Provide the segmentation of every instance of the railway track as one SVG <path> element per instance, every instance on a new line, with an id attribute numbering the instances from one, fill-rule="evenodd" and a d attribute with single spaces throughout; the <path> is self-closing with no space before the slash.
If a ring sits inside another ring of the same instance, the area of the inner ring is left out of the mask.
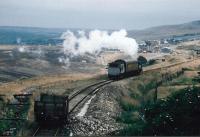
<path id="1" fill-rule="evenodd" d="M 70 101 L 82 94 L 83 97 L 77 101 L 77 102 L 69 111 L 70 114 L 76 109 L 81 102 L 82 102 L 88 97 L 96 93 L 96 91 L 97 93 L 99 89 L 105 85 L 106 85 L 113 82 L 113 80 L 104 80 L 99 82 L 98 82 L 88 86 L 83 89 L 80 90 L 76 92 L 69 96 L 69 101 Z M 143 71 L 144 74 L 149 73 L 154 71 L 158 71 L 164 68 L 168 68 L 178 66 L 188 62 L 195 61 L 196 59 L 195 60 L 191 60 L 177 63 L 169 65 L 162 67 L 155 68 Z"/>
<path id="2" fill-rule="evenodd" d="M 79 98 L 76 102 L 71 108 L 69 111 L 69 115 L 70 114 L 83 102 L 88 98 L 97 93 L 100 89 L 102 87 L 114 81 L 110 80 L 104 80 L 90 85 L 89 85 L 86 87 L 70 95 L 68 101 L 69 99 L 69 102 L 73 100 L 78 97 L 79 97 Z M 62 127 L 55 127 L 57 128 L 49 127 L 43 127 L 42 126 L 38 127 L 33 133 L 32 136 L 62 136 L 62 135 L 61 131 L 64 130 Z M 81 98 L 78 96 L 82 95 L 82 98 Z"/>
<path id="3" fill-rule="evenodd" d="M 61 127 L 54 128 L 52 127 L 50 128 L 38 127 L 34 132 L 32 136 L 59 136 L 59 133 L 61 129 L 59 128 Z"/>
<path id="4" fill-rule="evenodd" d="M 69 108 L 69 115 L 73 113 L 83 102 L 90 98 L 95 94 L 103 87 L 113 82 L 113 80 L 105 80 L 89 85 L 82 89 L 75 92 L 70 95 L 69 96 L 68 101 L 69 101 L 70 105 L 68 105 L 72 108 Z M 60 135 L 60 130 L 61 132 L 62 128 L 46 128 L 38 127 L 35 131 L 33 135 L 34 136 L 56 136 Z M 189 61 L 181 62 L 174 64 L 169 65 L 167 66 L 155 68 L 147 70 L 146 70 L 142 73 L 149 73 L 154 71 L 158 71 L 164 68 L 168 68 L 178 66 L 188 62 L 191 62 L 191 60 Z M 74 102 L 72 105 L 70 102 Z M 193 59 L 192 61 L 194 61 Z M 76 99 L 77 98 L 79 99 Z"/>
<path id="5" fill-rule="evenodd" d="M 69 113 L 70 114 L 84 101 L 89 97 L 92 95 L 96 94 L 100 89 L 102 87 L 113 82 L 113 80 L 105 80 L 98 82 L 88 86 L 83 89 L 80 90 L 76 92 L 69 96 L 69 102 L 76 98 L 77 97 L 81 95 L 82 97 L 77 100 L 76 101 L 72 107 L 70 108 Z"/>

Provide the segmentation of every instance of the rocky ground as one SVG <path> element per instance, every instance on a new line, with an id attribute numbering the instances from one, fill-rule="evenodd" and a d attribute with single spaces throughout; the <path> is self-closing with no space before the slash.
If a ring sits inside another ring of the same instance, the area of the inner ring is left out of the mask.
<path id="1" fill-rule="evenodd" d="M 118 101 L 122 93 L 123 92 L 124 92 L 122 87 L 118 85 L 120 83 L 116 82 L 101 88 L 98 93 L 92 98 L 88 108 L 87 111 L 84 116 L 81 116 L 77 115 L 81 112 L 76 112 L 73 116 L 71 120 L 72 124 L 72 128 L 71 134 L 78 136 L 103 135 L 110 135 L 117 134 L 115 133 L 124 127 L 121 124 L 116 122 L 116 118 L 120 115 L 121 111 L 120 105 Z"/>

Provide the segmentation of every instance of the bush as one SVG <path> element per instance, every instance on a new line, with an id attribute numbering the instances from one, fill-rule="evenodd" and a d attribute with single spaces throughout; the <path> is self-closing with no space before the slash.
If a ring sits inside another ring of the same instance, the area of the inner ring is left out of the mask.
<path id="1" fill-rule="evenodd" d="M 178 92 L 173 93 L 170 97 L 169 96 L 165 102 L 165 100 L 161 100 L 159 101 L 155 104 L 151 104 L 147 107 L 145 113 L 145 117 L 148 125 L 144 132 L 148 135 L 200 135 L 199 129 L 200 117 L 199 119 L 200 109 L 199 107 L 200 103 L 200 88 L 198 87 L 191 87 L 193 88 L 189 88 L 183 89 Z"/>
<path id="2" fill-rule="evenodd" d="M 153 89 L 156 87 L 156 81 L 152 81 L 146 84 L 147 85 L 141 84 L 138 85 L 138 89 L 144 94 Z"/>
<path id="3" fill-rule="evenodd" d="M 155 103 L 149 103 L 144 105 L 146 106 L 140 106 L 146 108 L 144 109 L 145 119 L 145 123 L 142 119 L 138 118 L 135 118 L 132 111 L 126 111 L 122 113 L 120 118 L 118 120 L 124 123 L 128 124 L 120 133 L 120 135 L 127 135 L 131 136 L 138 135 L 152 135 L 150 136 L 157 135 L 188 135 L 192 136 L 196 135 L 200 135 L 199 125 L 200 121 L 200 116 L 199 118 L 200 112 L 200 87 L 187 87 L 189 88 L 182 89 L 178 91 L 173 93 L 168 97 L 165 99 L 159 100 Z M 125 106 L 126 110 L 130 110 L 131 109 L 127 109 Z"/>
<path id="4" fill-rule="evenodd" d="M 156 60 L 152 59 L 150 59 L 148 63 L 148 65 L 152 65 L 155 64 Z"/>
<path id="5" fill-rule="evenodd" d="M 127 127 L 120 131 L 119 135 L 122 136 L 134 136 L 132 135 L 136 136 L 140 136 L 143 135 L 143 130 L 145 127 L 145 123 L 141 120 L 136 120 L 131 124 L 127 125 Z"/>
<path id="6" fill-rule="evenodd" d="M 182 68 L 183 71 L 193 71 L 193 69 L 189 68 Z"/>
<path id="7" fill-rule="evenodd" d="M 8 128 L 9 124 L 8 121 L 2 121 L 4 120 L 0 121 L 0 135 L 2 135 L 4 131 Z"/>
<path id="8" fill-rule="evenodd" d="M 134 111 L 138 109 L 138 107 L 133 104 L 132 104 L 129 102 L 121 99 L 120 102 L 120 104 L 123 110 L 126 111 Z"/>

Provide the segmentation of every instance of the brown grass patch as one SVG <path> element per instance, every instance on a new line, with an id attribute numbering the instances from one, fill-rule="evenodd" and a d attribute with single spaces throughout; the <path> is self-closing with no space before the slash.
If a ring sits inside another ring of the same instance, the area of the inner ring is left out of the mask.
<path id="1" fill-rule="evenodd" d="M 139 101 L 128 96 L 124 96 L 123 98 L 122 96 L 122 101 L 134 106 L 139 106 Z"/>
<path id="2" fill-rule="evenodd" d="M 91 78 L 91 75 L 87 74 L 83 74 L 79 73 L 81 74 L 70 74 L 58 75 L 44 76 L 40 76 L 28 79 L 15 81 L 13 82 L 5 83 L 0 85 L 0 94 L 5 94 L 7 95 L 19 93 L 25 89 L 33 86 L 50 87 L 54 85 L 62 83 L 63 84 L 66 84 L 71 82 L 72 81 L 81 80 Z M 64 83 L 63 82 L 64 80 Z"/>

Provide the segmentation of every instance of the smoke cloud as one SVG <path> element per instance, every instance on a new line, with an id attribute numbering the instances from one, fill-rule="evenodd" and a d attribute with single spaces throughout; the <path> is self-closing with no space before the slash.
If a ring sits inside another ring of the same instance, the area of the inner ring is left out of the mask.
<path id="1" fill-rule="evenodd" d="M 127 38 L 127 34 L 126 30 L 113 31 L 113 32 L 109 34 L 107 31 L 94 30 L 89 32 L 87 36 L 84 31 L 78 31 L 78 35 L 76 35 L 72 32 L 68 30 L 68 31 L 62 34 L 61 38 L 64 39 L 63 46 L 65 54 L 66 53 L 73 55 L 73 56 L 82 55 L 86 53 L 89 53 L 97 55 L 98 53 L 102 51 L 102 49 L 117 49 L 124 52 L 125 54 L 129 55 L 134 58 L 136 58 L 138 50 L 138 45 L 135 40 L 135 39 L 128 37 Z"/>
<path id="2" fill-rule="evenodd" d="M 44 56 L 44 52 L 41 48 L 40 46 L 32 48 L 22 45 L 20 46 L 18 46 L 17 50 L 19 51 L 17 52 L 24 53 L 29 53 L 29 55 L 33 55 L 39 57 L 39 58 L 43 56 Z"/>
<path id="3" fill-rule="evenodd" d="M 59 63 L 65 64 L 65 66 L 63 66 L 63 68 L 68 69 L 70 65 L 70 61 L 69 58 L 65 57 L 59 57 L 58 59 Z"/>
<path id="4" fill-rule="evenodd" d="M 18 49 L 18 51 L 22 53 L 27 52 L 27 50 L 24 46 L 20 46 Z"/>

